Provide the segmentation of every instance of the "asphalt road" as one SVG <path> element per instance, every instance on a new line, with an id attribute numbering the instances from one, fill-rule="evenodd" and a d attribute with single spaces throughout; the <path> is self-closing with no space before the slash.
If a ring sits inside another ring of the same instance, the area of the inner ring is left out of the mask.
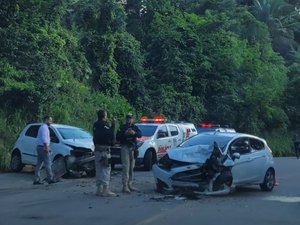
<path id="1" fill-rule="evenodd" d="M 93 178 L 81 178 L 65 179 L 61 182 L 50 185 L 32 186 L 33 172 L 11 173 L 0 173 L 0 225 L 92 225 L 96 224 L 111 225 L 166 225 L 217 224 L 230 225 L 234 224 L 241 225 L 300 225 L 300 160 L 293 158 L 275 158 L 278 186 L 271 192 L 263 192 L 256 186 L 241 188 L 227 196 L 217 197 L 201 197 L 197 200 L 187 200 L 177 196 L 165 198 L 161 195 L 154 192 L 154 182 L 151 172 L 136 171 L 136 186 L 140 189 L 140 193 L 121 194 L 121 175 L 119 170 L 115 171 L 112 177 L 112 190 L 120 194 L 120 197 L 108 198 L 94 196 L 95 188 L 95 182 Z"/>

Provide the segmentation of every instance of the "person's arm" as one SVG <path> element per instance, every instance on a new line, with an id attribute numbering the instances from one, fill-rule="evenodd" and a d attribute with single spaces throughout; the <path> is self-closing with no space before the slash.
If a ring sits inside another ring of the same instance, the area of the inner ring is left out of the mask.
<path id="1" fill-rule="evenodd" d="M 115 132 L 115 120 L 112 120 L 112 123 L 110 129 L 109 128 L 110 133 L 110 137 L 113 138 L 114 138 Z"/>
<path id="2" fill-rule="evenodd" d="M 96 121 L 93 125 L 93 140 L 94 144 L 95 144 L 97 140 L 96 139 Z"/>
<path id="3" fill-rule="evenodd" d="M 123 125 L 121 125 L 118 132 L 117 133 L 117 138 L 116 136 L 117 140 L 117 141 L 122 142 L 125 138 L 125 126 Z"/>
<path id="4" fill-rule="evenodd" d="M 136 126 L 134 126 L 135 134 L 136 139 L 137 138 L 141 138 L 142 137 L 142 133 L 140 129 Z"/>
<path id="5" fill-rule="evenodd" d="M 41 137 L 44 147 L 45 151 L 49 152 L 50 150 L 50 132 L 48 127 L 43 125 L 41 128 Z"/>

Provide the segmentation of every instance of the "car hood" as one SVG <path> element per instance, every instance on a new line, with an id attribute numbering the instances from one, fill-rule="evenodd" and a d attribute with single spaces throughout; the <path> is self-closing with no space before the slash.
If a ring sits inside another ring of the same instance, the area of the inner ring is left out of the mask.
<path id="1" fill-rule="evenodd" d="M 213 146 L 207 145 L 195 145 L 197 146 L 186 147 L 182 147 L 168 150 L 167 153 L 170 159 L 183 162 L 194 163 L 198 163 L 203 164 L 210 156 L 213 150 Z"/>
<path id="2" fill-rule="evenodd" d="M 73 147 L 85 148 L 94 150 L 94 146 L 93 141 L 92 139 L 67 139 L 62 142 L 68 145 L 75 146 Z"/>

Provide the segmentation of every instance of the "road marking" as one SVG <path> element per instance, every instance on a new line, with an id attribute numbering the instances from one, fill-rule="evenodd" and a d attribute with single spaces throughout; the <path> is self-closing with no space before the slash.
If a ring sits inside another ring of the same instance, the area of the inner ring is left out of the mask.
<path id="1" fill-rule="evenodd" d="M 300 197 L 298 196 L 270 196 L 265 198 L 264 199 L 264 200 L 275 201 L 277 201 L 287 203 L 300 203 Z"/>
<path id="2" fill-rule="evenodd" d="M 160 214 L 155 215 L 145 219 L 135 225 L 142 225 L 151 224 L 153 222 L 160 220 L 165 214 L 160 213 Z"/>

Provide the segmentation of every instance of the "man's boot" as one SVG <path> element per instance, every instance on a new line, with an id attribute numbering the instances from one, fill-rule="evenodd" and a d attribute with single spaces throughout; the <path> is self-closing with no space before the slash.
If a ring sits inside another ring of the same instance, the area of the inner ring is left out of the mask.
<path id="1" fill-rule="evenodd" d="M 128 182 L 124 182 L 123 185 L 123 187 L 122 192 L 126 193 L 130 193 L 130 188 L 129 190 Z"/>
<path id="2" fill-rule="evenodd" d="M 132 181 L 131 181 L 128 183 L 128 187 L 130 191 L 138 191 L 138 189 L 134 187 L 133 188 Z"/>
<path id="3" fill-rule="evenodd" d="M 109 186 L 107 185 L 103 185 L 103 191 L 101 195 L 103 197 L 115 197 L 118 195 L 110 191 Z"/>
<path id="4" fill-rule="evenodd" d="M 98 185 L 100 186 L 97 186 L 96 196 L 101 196 L 103 191 L 103 185 Z"/>

